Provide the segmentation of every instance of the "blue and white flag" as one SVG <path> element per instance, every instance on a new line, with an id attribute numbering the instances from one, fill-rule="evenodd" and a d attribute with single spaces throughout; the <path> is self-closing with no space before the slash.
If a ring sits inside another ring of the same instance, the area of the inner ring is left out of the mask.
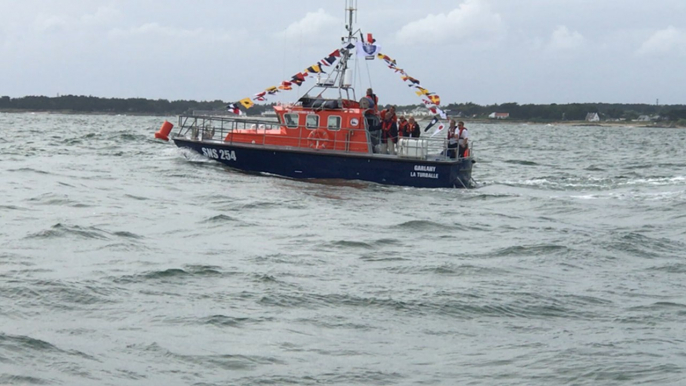
<path id="1" fill-rule="evenodd" d="M 435 108 L 440 116 L 442 120 L 443 119 L 447 119 L 447 116 L 444 111 L 439 108 L 440 107 L 435 107 Z"/>
<path id="2" fill-rule="evenodd" d="M 424 130 L 424 132 L 426 132 L 439 121 L 438 117 L 434 116 L 433 118 Z"/>
<path id="3" fill-rule="evenodd" d="M 372 60 L 381 52 L 381 46 L 371 43 L 362 42 L 358 41 L 356 44 L 357 48 L 357 55 L 360 57 L 365 57 L 366 60 Z"/>

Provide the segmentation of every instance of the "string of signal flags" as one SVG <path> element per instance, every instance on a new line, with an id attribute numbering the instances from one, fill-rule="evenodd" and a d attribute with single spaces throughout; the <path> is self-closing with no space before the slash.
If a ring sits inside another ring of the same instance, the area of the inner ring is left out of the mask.
<path id="1" fill-rule="evenodd" d="M 341 58 L 342 54 L 349 54 L 351 50 L 357 47 L 356 54 L 368 60 L 372 60 L 376 58 L 384 61 L 388 68 L 399 74 L 402 80 L 409 83 L 408 86 L 415 89 L 415 94 L 419 97 L 426 108 L 434 114 L 439 116 L 443 119 L 447 118 L 446 114 L 440 109 L 440 96 L 422 87 L 420 80 L 411 76 L 404 70 L 398 67 L 396 60 L 380 52 L 380 46 L 374 45 L 375 41 L 371 34 L 367 34 L 366 42 L 361 41 L 356 44 L 348 43 L 341 48 L 335 50 L 316 63 L 308 67 L 304 70 L 295 74 L 288 81 L 282 81 L 280 85 L 269 87 L 262 91 L 257 93 L 252 97 L 247 97 L 227 105 L 227 110 L 235 114 L 240 115 L 244 114 L 239 106 L 249 109 L 255 105 L 254 101 L 262 102 L 267 100 L 268 96 L 276 95 L 278 92 L 293 90 L 293 84 L 299 87 L 308 79 L 311 74 L 317 74 L 326 73 L 325 68 L 333 65 Z M 431 122 L 438 121 L 438 116 Z"/>
<path id="2" fill-rule="evenodd" d="M 304 70 L 293 75 L 290 80 L 282 81 L 280 85 L 269 87 L 262 91 L 257 93 L 252 97 L 247 97 L 228 105 L 226 110 L 238 115 L 242 115 L 243 111 L 239 107 L 239 105 L 244 107 L 245 109 L 249 109 L 254 106 L 254 101 L 258 101 L 262 102 L 267 100 L 267 96 L 274 95 L 282 91 L 287 91 L 292 90 L 293 85 L 301 86 L 311 74 L 327 73 L 323 68 L 334 65 L 341 56 L 343 50 L 350 50 L 356 46 L 350 43 L 340 49 L 337 49 L 316 63 L 308 67 Z"/>

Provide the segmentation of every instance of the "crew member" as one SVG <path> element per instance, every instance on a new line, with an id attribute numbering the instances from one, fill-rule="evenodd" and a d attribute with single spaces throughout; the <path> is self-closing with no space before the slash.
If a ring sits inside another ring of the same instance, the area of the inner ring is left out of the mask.
<path id="1" fill-rule="evenodd" d="M 391 106 L 380 113 L 381 119 L 381 142 L 380 151 L 381 153 L 396 154 L 395 148 L 395 144 L 398 140 L 398 136 L 397 117 L 395 113 L 395 106 Z"/>
<path id="2" fill-rule="evenodd" d="M 381 126 L 378 114 L 378 97 L 374 94 L 372 89 L 368 88 L 365 97 L 363 98 L 367 103 L 367 107 L 364 112 L 365 121 L 366 121 L 373 152 L 377 152 L 377 149 L 380 142 L 380 136 Z"/>
<path id="3" fill-rule="evenodd" d="M 415 120 L 413 116 L 410 116 L 408 120 L 408 133 L 409 131 L 411 137 L 418 138 L 420 135 L 421 131 L 419 125 Z"/>
<path id="4" fill-rule="evenodd" d="M 375 115 L 378 115 L 379 112 L 378 107 L 378 98 L 373 92 L 372 88 L 368 88 L 366 92 L 366 97 L 373 103 L 370 103 L 370 107 Z"/>
<path id="5" fill-rule="evenodd" d="M 445 154 L 450 158 L 456 158 L 456 150 L 458 147 L 458 135 L 456 132 L 456 122 L 454 119 L 450 119 L 447 137 L 448 141 L 447 153 Z"/>
<path id="6" fill-rule="evenodd" d="M 404 137 L 408 138 L 411 137 L 411 133 L 409 130 L 409 123 L 404 116 L 399 117 L 398 126 L 398 133 L 399 137 Z"/>
<path id="7" fill-rule="evenodd" d="M 465 157 L 465 151 L 469 148 L 468 143 L 468 129 L 464 126 L 464 122 L 460 121 L 458 123 L 458 131 L 457 135 L 459 148 L 458 149 L 459 157 Z"/>

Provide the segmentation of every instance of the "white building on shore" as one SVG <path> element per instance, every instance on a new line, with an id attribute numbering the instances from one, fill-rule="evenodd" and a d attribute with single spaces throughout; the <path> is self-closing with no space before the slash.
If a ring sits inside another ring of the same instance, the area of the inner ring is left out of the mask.
<path id="1" fill-rule="evenodd" d="M 495 119 L 505 119 L 509 118 L 509 113 L 506 113 L 494 112 L 490 114 L 489 114 L 488 118 Z"/>
<path id="2" fill-rule="evenodd" d="M 596 112 L 592 113 L 587 113 L 585 120 L 591 122 L 596 122 L 600 121 L 600 118 L 598 113 Z"/>

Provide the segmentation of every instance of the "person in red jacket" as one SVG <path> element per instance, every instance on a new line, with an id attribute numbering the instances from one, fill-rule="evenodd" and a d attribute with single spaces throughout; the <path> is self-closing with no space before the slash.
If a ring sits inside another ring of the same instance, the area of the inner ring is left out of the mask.
<path id="1" fill-rule="evenodd" d="M 398 140 L 398 136 L 397 117 L 395 113 L 395 106 L 391 106 L 387 109 L 381 111 L 381 140 L 380 151 L 381 153 L 396 154 L 395 148 L 395 144 Z"/>
<path id="2" fill-rule="evenodd" d="M 458 127 L 456 135 L 458 140 L 458 155 L 462 158 L 469 154 L 465 154 L 469 147 L 468 142 L 469 135 L 468 134 L 468 129 L 464 126 L 464 122 L 460 121 L 458 123 Z"/>
<path id="3" fill-rule="evenodd" d="M 409 122 L 405 119 L 404 115 L 399 118 L 398 125 L 398 133 L 399 137 L 402 137 L 407 138 L 411 137 L 411 133 L 409 129 Z"/>
<path id="4" fill-rule="evenodd" d="M 375 115 L 378 115 L 379 111 L 378 108 L 379 104 L 378 103 L 378 98 L 373 92 L 372 88 L 368 88 L 366 92 L 366 96 L 370 101 L 371 102 L 370 107 Z"/>

